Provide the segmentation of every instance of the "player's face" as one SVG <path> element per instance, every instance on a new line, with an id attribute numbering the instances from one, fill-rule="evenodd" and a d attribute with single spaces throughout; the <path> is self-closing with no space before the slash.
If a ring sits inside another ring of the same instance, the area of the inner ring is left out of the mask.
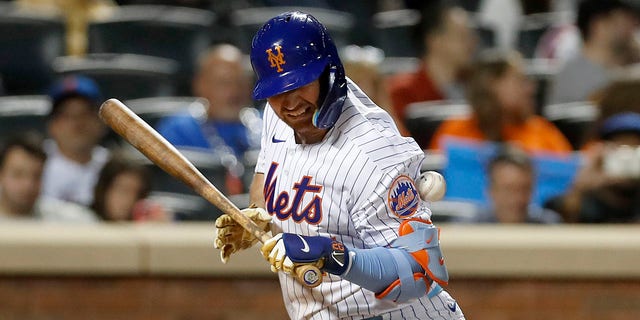
<path id="1" fill-rule="evenodd" d="M 295 131 L 296 137 L 300 142 L 309 144 L 321 141 L 327 130 L 318 128 L 313 125 L 312 120 L 315 111 L 318 107 L 317 103 L 319 99 L 320 87 L 319 80 L 313 82 L 300 88 L 271 97 L 267 99 L 277 116 Z"/>

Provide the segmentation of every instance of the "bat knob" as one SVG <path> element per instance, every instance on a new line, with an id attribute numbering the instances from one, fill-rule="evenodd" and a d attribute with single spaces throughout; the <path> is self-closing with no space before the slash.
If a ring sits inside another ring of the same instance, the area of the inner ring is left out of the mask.
<path id="1" fill-rule="evenodd" d="M 301 283 L 307 287 L 312 288 L 318 286 L 322 281 L 322 273 L 319 268 L 313 265 L 303 265 L 296 268 L 295 271 L 297 277 Z"/>

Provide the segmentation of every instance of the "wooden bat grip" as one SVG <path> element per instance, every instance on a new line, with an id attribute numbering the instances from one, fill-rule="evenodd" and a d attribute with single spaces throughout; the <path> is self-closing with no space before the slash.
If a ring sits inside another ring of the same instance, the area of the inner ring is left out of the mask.
<path id="1" fill-rule="evenodd" d="M 246 216 L 226 197 L 187 159 L 170 143 L 142 119 L 117 99 L 109 99 L 102 104 L 99 111 L 99 115 L 104 122 L 154 163 L 175 178 L 183 182 L 211 203 L 233 218 L 237 223 L 252 234 L 263 243 L 271 238 L 250 219 Z M 313 268 L 304 268 L 302 275 L 309 279 L 313 279 L 313 272 L 317 273 L 317 280 L 309 285 L 303 278 L 297 278 L 302 284 L 309 287 L 316 286 L 322 281 L 321 271 L 315 266 L 309 265 Z"/>

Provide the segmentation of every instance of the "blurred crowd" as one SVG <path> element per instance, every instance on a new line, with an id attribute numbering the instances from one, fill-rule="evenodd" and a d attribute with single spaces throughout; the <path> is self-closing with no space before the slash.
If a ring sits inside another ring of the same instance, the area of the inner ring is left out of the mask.
<path id="1" fill-rule="evenodd" d="M 327 26 L 337 45 L 348 77 L 391 114 L 403 136 L 412 136 L 425 151 L 423 170 L 441 171 L 448 183 L 445 200 L 433 204 L 433 220 L 460 223 L 630 223 L 640 221 L 640 75 L 635 64 L 640 62 L 640 3 L 632 0 L 437 0 L 317 1 L 254 0 L 224 1 L 184 0 L 20 0 L 0 2 L 0 208 L 0 221 L 35 220 L 86 223 L 105 221 L 152 221 L 213 220 L 220 212 L 156 167 L 104 125 L 98 117 L 98 108 L 106 98 L 120 98 L 185 155 L 220 189 L 241 207 L 250 205 L 246 196 L 260 145 L 261 113 L 265 102 L 251 100 L 252 74 L 247 56 L 253 34 L 263 22 L 292 6 L 314 15 Z"/>

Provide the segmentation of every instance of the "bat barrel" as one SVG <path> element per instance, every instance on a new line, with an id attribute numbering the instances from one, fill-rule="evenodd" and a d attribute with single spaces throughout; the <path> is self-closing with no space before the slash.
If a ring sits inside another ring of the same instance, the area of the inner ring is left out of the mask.
<path id="1" fill-rule="evenodd" d="M 266 241 L 270 238 L 247 217 L 227 198 L 182 154 L 170 143 L 148 124 L 121 102 L 116 99 L 109 99 L 102 104 L 98 114 L 105 123 L 153 162 L 166 172 L 187 185 L 199 194 L 231 217 L 262 241 Z"/>
<path id="2" fill-rule="evenodd" d="M 250 232 L 263 243 L 271 238 L 250 219 L 246 216 L 227 198 L 182 154 L 170 143 L 142 119 L 121 102 L 116 99 L 109 99 L 102 104 L 98 114 L 105 123 L 153 162 L 169 174 L 186 184 L 211 203 L 230 216 L 245 229 Z M 296 278 L 304 285 L 308 287 L 316 287 L 322 280 L 322 274 L 316 266 L 304 265 L 296 268 Z"/>

